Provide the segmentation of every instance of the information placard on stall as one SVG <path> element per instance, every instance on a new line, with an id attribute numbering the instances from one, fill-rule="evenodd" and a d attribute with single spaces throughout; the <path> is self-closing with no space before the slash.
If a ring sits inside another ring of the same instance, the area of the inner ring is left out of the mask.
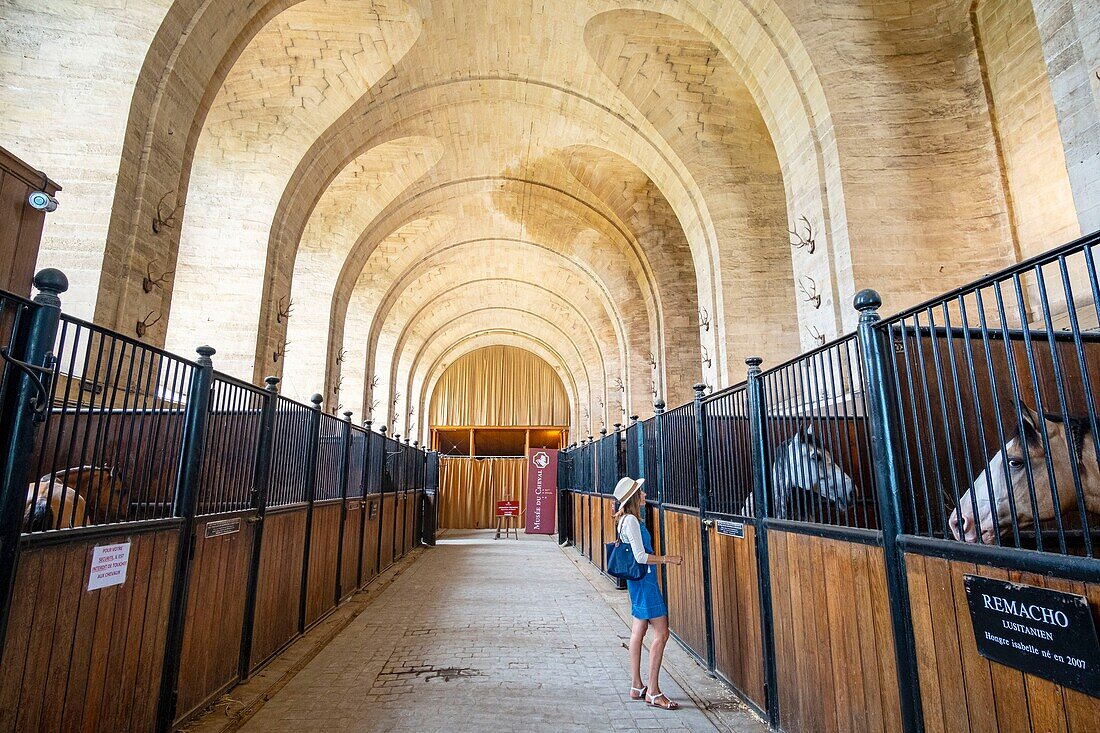
<path id="1" fill-rule="evenodd" d="M 94 590 L 124 584 L 126 580 L 131 542 L 125 542 L 93 547 L 87 590 Z"/>
<path id="2" fill-rule="evenodd" d="M 1100 696 L 1100 646 L 1088 600 L 1084 596 L 974 575 L 964 575 L 964 583 L 978 652 L 987 659 L 1046 679 L 1093 696 Z"/>

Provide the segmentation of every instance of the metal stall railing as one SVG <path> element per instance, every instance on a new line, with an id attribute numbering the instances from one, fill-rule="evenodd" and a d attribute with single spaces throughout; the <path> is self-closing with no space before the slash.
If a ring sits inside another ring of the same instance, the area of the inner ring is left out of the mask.
<path id="1" fill-rule="evenodd" d="M 826 719 L 841 730 L 1091 730 L 1100 714 L 1100 698 L 1072 672 L 1000 665 L 972 628 L 968 603 L 972 585 L 998 583 L 1008 593 L 1043 588 L 1084 596 L 1095 620 L 1100 602 L 1100 481 L 1100 431 L 1096 411 L 1100 359 L 1100 281 L 1095 273 L 1096 233 L 881 321 L 877 294 L 865 290 L 855 298 L 860 330 L 766 370 L 751 358 L 746 382 L 706 397 L 699 387 L 695 402 L 656 415 L 628 429 L 625 472 L 640 472 L 648 481 L 659 553 L 684 555 L 684 565 L 664 570 L 671 626 L 682 645 L 767 719 L 772 728 L 790 731 L 817 730 Z M 583 447 L 566 450 L 566 460 L 580 458 Z"/>
<path id="2" fill-rule="evenodd" d="M 62 273 L 47 269 L 34 279 L 40 293 L 31 301 L 0 293 L 0 598 L 0 729 L 169 731 L 248 676 L 377 573 L 381 549 L 374 539 L 379 507 L 354 507 L 385 488 L 393 494 L 414 495 L 423 488 L 425 453 L 405 444 L 402 472 L 380 481 L 384 437 L 322 412 L 319 399 L 311 407 L 278 396 L 275 377 L 262 389 L 214 371 L 214 349 L 200 348 L 192 361 L 60 312 L 60 296 L 68 286 Z M 418 544 L 417 501 L 405 501 L 402 553 Z M 66 695 L 48 702 L 41 692 L 59 680 Z"/>

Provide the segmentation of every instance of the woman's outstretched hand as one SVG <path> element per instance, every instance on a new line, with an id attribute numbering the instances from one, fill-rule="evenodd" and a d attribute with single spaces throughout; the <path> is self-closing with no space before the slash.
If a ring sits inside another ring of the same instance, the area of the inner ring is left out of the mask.
<path id="1" fill-rule="evenodd" d="M 683 560 L 682 556 L 675 555 L 667 556 L 667 563 L 678 566 L 682 565 Z"/>

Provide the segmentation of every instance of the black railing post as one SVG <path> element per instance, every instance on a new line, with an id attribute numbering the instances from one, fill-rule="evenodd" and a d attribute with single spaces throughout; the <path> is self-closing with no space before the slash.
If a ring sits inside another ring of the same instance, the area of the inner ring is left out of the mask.
<path id="1" fill-rule="evenodd" d="M 346 523 L 348 515 L 347 501 L 350 467 L 351 437 L 352 439 L 351 420 L 352 412 L 347 410 L 343 414 L 345 419 L 342 428 L 342 441 L 341 462 L 339 472 L 339 481 L 341 489 L 341 501 L 340 522 L 338 534 L 335 593 L 335 603 L 339 604 L 343 596 L 343 582 L 342 578 L 344 555 L 344 542 L 346 531 Z"/>
<path id="2" fill-rule="evenodd" d="M 758 579 L 758 585 L 764 672 L 765 708 L 770 728 L 774 730 L 779 728 L 779 701 L 775 649 L 773 605 L 771 592 L 769 551 L 766 518 L 770 513 L 769 503 L 772 491 L 770 484 L 765 427 L 766 421 L 766 409 L 763 385 L 760 377 L 762 360 L 758 357 L 751 357 L 745 361 L 748 366 L 747 387 L 752 475 L 752 491 L 756 522 L 754 532 Z"/>
<path id="3" fill-rule="evenodd" d="M 385 500 L 386 482 L 385 477 L 387 456 L 386 433 L 386 426 L 379 426 L 380 442 L 380 462 L 378 475 L 379 487 L 379 500 L 377 542 L 376 561 L 376 575 L 381 574 L 383 569 L 381 560 L 383 527 L 385 519 Z"/>
<path id="4" fill-rule="evenodd" d="M 207 417 L 209 413 L 213 378 L 213 367 L 211 357 L 217 352 L 209 346 L 198 347 L 198 368 L 193 372 L 188 393 L 180 464 L 172 515 L 182 519 L 166 633 L 165 648 L 158 705 L 157 730 L 164 732 L 171 730 L 176 712 L 178 695 L 178 682 L 185 629 L 190 576 L 195 543 L 194 530 L 202 470 Z"/>
<path id="5" fill-rule="evenodd" d="M 873 471 L 878 500 L 887 586 L 893 630 L 902 724 L 906 733 L 920 733 L 924 730 L 918 666 L 912 627 L 904 552 L 898 540 L 903 525 L 898 492 L 900 486 L 896 429 L 898 418 L 892 396 L 892 370 L 886 365 L 891 346 L 876 326 L 881 319 L 877 311 L 881 305 L 881 297 L 873 290 L 865 289 L 856 294 L 853 305 L 860 312 L 858 334 L 865 381 L 864 392 L 870 420 Z"/>
<path id="6" fill-rule="evenodd" d="M 698 509 L 700 524 L 700 539 L 706 643 L 706 658 L 708 670 L 713 673 L 715 669 L 714 625 L 711 568 L 710 564 L 709 497 L 709 468 L 707 458 L 707 442 L 706 407 L 703 401 L 706 385 L 701 382 L 692 386 L 695 392 L 694 403 L 694 411 L 696 434 Z"/>
<path id="7" fill-rule="evenodd" d="M 253 504 L 256 510 L 256 516 L 248 521 L 254 524 L 248 581 L 246 591 L 244 617 L 238 672 L 241 680 L 247 680 L 251 671 L 251 659 L 263 532 L 269 491 L 273 451 L 275 421 L 279 378 L 270 376 L 265 379 L 266 387 L 261 415 L 253 482 Z"/>
<path id="8" fill-rule="evenodd" d="M 310 414 L 309 431 L 309 451 L 307 457 L 307 500 L 305 534 L 303 548 L 303 558 L 299 604 L 299 613 L 298 628 L 300 634 L 305 630 L 307 606 L 309 568 L 312 532 L 312 524 L 316 491 L 317 464 L 319 455 L 320 431 L 323 397 L 319 394 L 313 394 L 311 400 L 313 409 Z"/>
<path id="9" fill-rule="evenodd" d="M 60 294 L 68 290 L 68 280 L 61 271 L 47 267 L 34 276 L 34 286 L 40 291 L 34 298 L 35 307 L 24 310 L 17 316 L 19 332 L 13 340 L 14 353 L 4 352 L 4 366 L 0 366 L 0 379 L 7 381 L 7 389 L 0 392 L 7 396 L 0 408 L 0 433 L 3 437 L 5 453 L 0 454 L 0 659 L 2 659 L 8 621 L 17 572 L 19 540 L 22 529 L 31 459 L 38 426 L 49 407 L 49 380 L 47 375 L 52 376 L 55 361 L 53 352 L 61 311 Z"/>
<path id="10" fill-rule="evenodd" d="M 360 535 L 357 565 L 357 587 L 363 587 L 364 572 L 363 553 L 365 543 L 365 532 L 370 503 L 369 494 L 369 485 L 371 453 L 370 449 L 371 437 L 370 430 L 372 421 L 368 420 L 364 422 L 365 433 L 364 438 L 364 449 L 360 527 Z"/>
<path id="11" fill-rule="evenodd" d="M 633 472 L 637 477 L 646 478 L 645 474 L 644 443 L 644 427 L 639 421 L 639 415 L 632 415 L 630 418 L 632 422 L 630 427 L 635 430 L 636 444 L 637 465 L 629 469 L 629 472 Z M 627 437 L 628 441 L 630 433 L 628 428 Z M 629 456 L 629 445 L 626 452 Z"/>
<path id="12" fill-rule="evenodd" d="M 655 414 L 655 440 L 656 462 L 655 493 L 657 504 L 657 518 L 659 530 L 659 540 L 657 550 L 659 555 L 666 555 L 666 533 L 664 505 L 664 485 L 665 481 L 664 468 L 664 450 L 663 415 L 665 408 L 665 402 L 659 399 L 654 402 Z M 660 568 L 662 589 L 667 593 L 667 565 L 662 564 Z"/>

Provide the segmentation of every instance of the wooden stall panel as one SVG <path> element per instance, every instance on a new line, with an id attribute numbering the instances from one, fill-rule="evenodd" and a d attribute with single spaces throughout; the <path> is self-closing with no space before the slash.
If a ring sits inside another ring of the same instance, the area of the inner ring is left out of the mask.
<path id="1" fill-rule="evenodd" d="M 771 530 L 769 544 L 781 728 L 792 733 L 807 731 L 897 731 L 901 728 L 891 626 L 882 551 L 873 546 Z"/>
<path id="2" fill-rule="evenodd" d="M 717 671 L 731 684 L 763 710 L 765 703 L 759 596 L 755 546 L 755 527 L 745 524 L 743 539 L 719 534 L 714 528 L 710 528 L 710 543 L 715 644 L 715 660 Z"/>
<path id="3" fill-rule="evenodd" d="M 313 510 L 306 595 L 305 624 L 307 628 L 317 622 L 335 606 L 335 599 L 341 511 L 340 502 L 336 501 L 316 504 Z"/>
<path id="4" fill-rule="evenodd" d="M 342 597 L 346 597 L 355 591 L 358 585 L 358 560 L 360 549 L 360 532 L 363 500 L 357 498 L 347 500 L 347 508 L 344 529 L 340 585 Z"/>
<path id="5" fill-rule="evenodd" d="M 974 574 L 1088 596 L 1095 617 L 1100 624 L 1100 586 L 924 556 L 909 554 L 906 558 L 926 730 L 930 733 L 954 731 L 1029 731 L 1033 733 L 1052 731 L 1096 731 L 1100 715 L 1100 700 L 1055 683 L 985 659 L 977 651 L 963 582 L 964 574 Z"/>
<path id="6" fill-rule="evenodd" d="M 89 730 L 146 732 L 154 728 L 173 575 L 179 540 L 178 528 L 131 535 L 118 535 L 24 550 L 21 554 L 0 676 L 0 730 Z M 122 585 L 87 591 L 93 546 L 131 542 L 126 580 Z"/>
<path id="7" fill-rule="evenodd" d="M 381 498 L 375 494 L 365 498 L 366 504 L 364 508 L 366 514 L 363 527 L 364 536 L 362 546 L 362 585 L 364 586 L 377 576 L 378 572 L 379 549 L 378 545 L 379 539 L 379 525 L 381 505 Z"/>
<path id="8" fill-rule="evenodd" d="M 615 541 L 616 535 L 616 521 L 614 518 L 614 499 L 606 497 L 600 497 L 600 502 L 602 514 L 601 529 L 601 536 L 597 553 L 599 557 L 598 565 L 602 571 L 606 572 L 606 554 L 605 547 L 606 543 Z"/>
<path id="9" fill-rule="evenodd" d="M 700 521 L 697 515 L 665 510 L 666 554 L 683 556 L 682 566 L 667 565 L 667 587 L 666 591 L 669 610 L 670 627 L 680 640 L 697 654 L 706 658 L 706 629 L 702 579 L 702 563 Z"/>
<path id="10" fill-rule="evenodd" d="M 236 517 L 241 526 L 237 532 L 206 538 L 206 529 L 210 522 L 223 521 L 216 518 L 197 521 L 197 525 L 180 670 L 177 720 L 183 720 L 237 680 L 244 612 L 255 525 L 248 521 L 249 517 Z"/>
<path id="11" fill-rule="evenodd" d="M 289 510 L 266 514 L 258 577 L 251 663 L 254 671 L 297 635 L 298 631 L 303 552 L 306 523 L 306 508 L 302 506 Z"/>
<path id="12" fill-rule="evenodd" d="M 570 526 L 573 526 L 573 547 L 580 549 L 582 541 L 581 536 L 581 494 L 572 493 L 573 505 L 573 520 Z"/>
<path id="13" fill-rule="evenodd" d="M 393 494 L 387 494 L 383 496 L 381 512 L 381 539 L 380 570 L 386 570 L 394 561 L 393 543 L 394 539 L 394 513 L 397 503 Z"/>
<path id="14" fill-rule="evenodd" d="M 408 492 L 406 518 L 405 535 L 405 552 L 407 553 L 413 549 L 416 545 L 416 532 L 418 511 L 420 504 L 420 497 L 419 493 L 415 491 Z"/>

